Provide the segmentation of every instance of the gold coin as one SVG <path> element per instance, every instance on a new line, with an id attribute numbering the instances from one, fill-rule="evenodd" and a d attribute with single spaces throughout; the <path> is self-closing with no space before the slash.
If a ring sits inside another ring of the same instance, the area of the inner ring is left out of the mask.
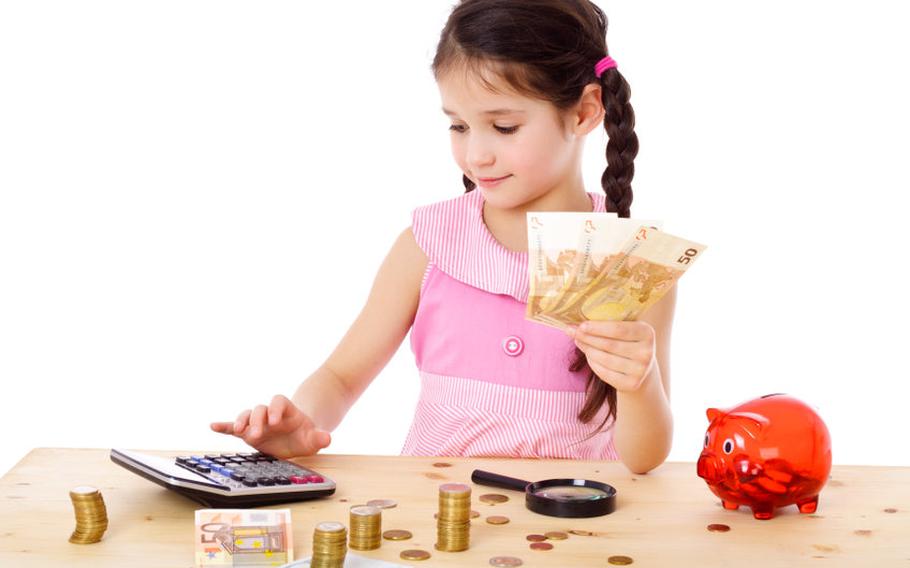
<path id="1" fill-rule="evenodd" d="M 510 522 L 510 518 L 503 516 L 490 516 L 486 518 L 486 522 L 490 524 L 497 525 L 501 525 L 506 524 Z"/>
<path id="2" fill-rule="evenodd" d="M 406 540 L 412 538 L 412 533 L 406 530 L 391 529 L 384 532 L 382 536 L 386 539 L 395 541 L 402 540 Z"/>
<path id="3" fill-rule="evenodd" d="M 432 555 L 428 552 L 423 550 L 415 549 L 408 549 L 410 550 L 405 550 L 400 553 L 400 558 L 407 560 L 411 560 L 420 561 L 429 559 Z"/>
<path id="4" fill-rule="evenodd" d="M 568 536 L 565 532 L 557 531 L 552 531 L 544 533 L 548 540 L 564 540 L 568 538 Z"/>
<path id="5" fill-rule="evenodd" d="M 620 555 L 612 556 L 608 557 L 608 562 L 613 565 L 629 565 L 633 563 L 633 559 L 631 557 Z"/>
<path id="6" fill-rule="evenodd" d="M 554 546 L 550 543 L 544 542 L 533 542 L 529 545 L 532 550 L 551 550 Z"/>
<path id="7" fill-rule="evenodd" d="M 489 562 L 490 565 L 496 567 L 501 568 L 505 568 L 518 567 L 523 565 L 522 560 L 516 557 L 502 556 L 492 557 Z"/>
<path id="8" fill-rule="evenodd" d="M 506 495 L 496 494 L 486 494 L 480 496 L 479 499 L 482 502 L 490 504 L 498 504 L 507 502 L 509 499 Z"/>
<path id="9" fill-rule="evenodd" d="M 542 542 L 548 539 L 547 538 L 547 537 L 541 534 L 530 534 L 526 536 L 526 540 L 533 542 Z"/>
<path id="10" fill-rule="evenodd" d="M 711 532 L 726 532 L 730 530 L 730 526 L 723 524 L 715 523 L 707 525 L 707 530 Z"/>
<path id="11" fill-rule="evenodd" d="M 479 512 L 475 510 L 471 510 L 470 513 L 470 518 L 476 518 L 482 515 Z M 438 519 L 438 513 L 434 513 L 434 519 Z"/>

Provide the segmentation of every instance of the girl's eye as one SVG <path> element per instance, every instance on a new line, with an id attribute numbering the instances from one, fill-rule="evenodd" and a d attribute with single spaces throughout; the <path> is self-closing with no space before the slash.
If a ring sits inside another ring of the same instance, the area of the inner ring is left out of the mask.
<path id="1" fill-rule="evenodd" d="M 733 450 L 734 446 L 734 444 L 733 440 L 728 438 L 724 441 L 723 448 L 722 448 L 725 454 L 731 454 Z"/>
<path id="2" fill-rule="evenodd" d="M 709 443 L 709 434 L 706 433 L 704 440 L 704 447 L 707 448 Z"/>
<path id="3" fill-rule="evenodd" d="M 498 131 L 503 134 L 513 134 L 518 130 L 519 126 L 507 127 L 493 126 Z M 459 133 L 464 133 L 463 126 L 459 125 L 450 125 L 449 130 Z"/>

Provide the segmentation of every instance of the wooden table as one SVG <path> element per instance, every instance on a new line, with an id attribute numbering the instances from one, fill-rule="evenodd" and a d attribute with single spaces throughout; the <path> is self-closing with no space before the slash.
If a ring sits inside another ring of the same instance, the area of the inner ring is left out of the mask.
<path id="1" fill-rule="evenodd" d="M 398 500 L 399 507 L 383 510 L 382 529 L 403 528 L 415 534 L 411 541 L 383 541 L 379 550 L 355 553 L 409 566 L 489 566 L 489 558 L 498 555 L 518 556 L 527 567 L 609 566 L 608 556 L 628 555 L 640 566 L 910 566 L 910 467 L 835 466 L 814 515 L 801 515 L 794 506 L 779 510 L 771 521 L 756 521 L 747 509 L 726 512 L 696 473 L 693 463 L 667 463 L 646 475 L 634 475 L 618 462 L 321 455 L 297 461 L 335 479 L 339 490 L 329 498 L 274 507 L 292 509 L 295 558 L 309 557 L 315 523 L 334 519 L 348 525 L 348 507 L 377 497 Z M 0 481 L 0 567 L 191 567 L 193 562 L 194 509 L 203 507 L 111 463 L 108 449 L 39 449 L 33 450 Z M 447 482 L 469 482 L 473 469 L 483 469 L 529 480 L 571 476 L 606 481 L 618 489 L 616 512 L 594 519 L 559 519 L 528 512 L 521 493 L 480 486 L 473 487 L 472 508 L 482 513 L 472 524 L 470 550 L 457 554 L 434 550 L 438 485 Z M 110 526 L 100 544 L 78 545 L 67 542 L 75 524 L 68 489 L 85 484 L 100 488 L 107 507 Z M 530 551 L 526 534 L 574 530 L 594 531 L 595 536 L 571 536 L 548 551 Z M 432 552 L 432 559 L 422 562 L 400 560 L 400 551 L 417 547 Z M 509 502 L 492 506 L 478 501 L 481 493 L 508 493 Z M 510 524 L 488 525 L 483 518 L 493 514 L 509 516 Z M 714 522 L 729 525 L 730 532 L 709 532 L 706 527 Z M 147 452 L 167 456 L 210 453 L 181 451 Z M 451 467 L 433 466 L 442 461 Z"/>

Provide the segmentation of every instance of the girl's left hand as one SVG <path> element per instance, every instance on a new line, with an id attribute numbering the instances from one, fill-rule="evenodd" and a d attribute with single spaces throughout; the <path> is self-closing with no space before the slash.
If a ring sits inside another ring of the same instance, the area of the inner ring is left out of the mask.
<path id="1" fill-rule="evenodd" d="M 589 366 L 600 379 L 612 385 L 618 391 L 631 392 L 636 391 L 641 387 L 656 361 L 655 336 L 654 328 L 648 323 L 643 321 L 586 321 L 576 327 L 571 327 L 566 330 L 567 335 L 574 338 L 576 346 L 585 353 Z"/>

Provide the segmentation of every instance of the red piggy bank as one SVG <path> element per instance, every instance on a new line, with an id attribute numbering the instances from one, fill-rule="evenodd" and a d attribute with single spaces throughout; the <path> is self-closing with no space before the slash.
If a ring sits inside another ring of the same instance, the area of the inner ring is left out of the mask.
<path id="1" fill-rule="evenodd" d="M 697 462 L 697 472 L 707 483 L 712 492 L 720 498 L 725 509 L 736 510 L 741 504 L 750 507 L 756 519 L 771 519 L 775 508 L 796 504 L 802 514 L 816 512 L 819 492 L 827 481 L 832 462 L 830 437 L 827 427 L 815 411 L 798 399 L 778 393 L 751 400 L 728 410 L 708 409 L 707 416 L 710 423 L 705 436 L 704 448 Z"/>

